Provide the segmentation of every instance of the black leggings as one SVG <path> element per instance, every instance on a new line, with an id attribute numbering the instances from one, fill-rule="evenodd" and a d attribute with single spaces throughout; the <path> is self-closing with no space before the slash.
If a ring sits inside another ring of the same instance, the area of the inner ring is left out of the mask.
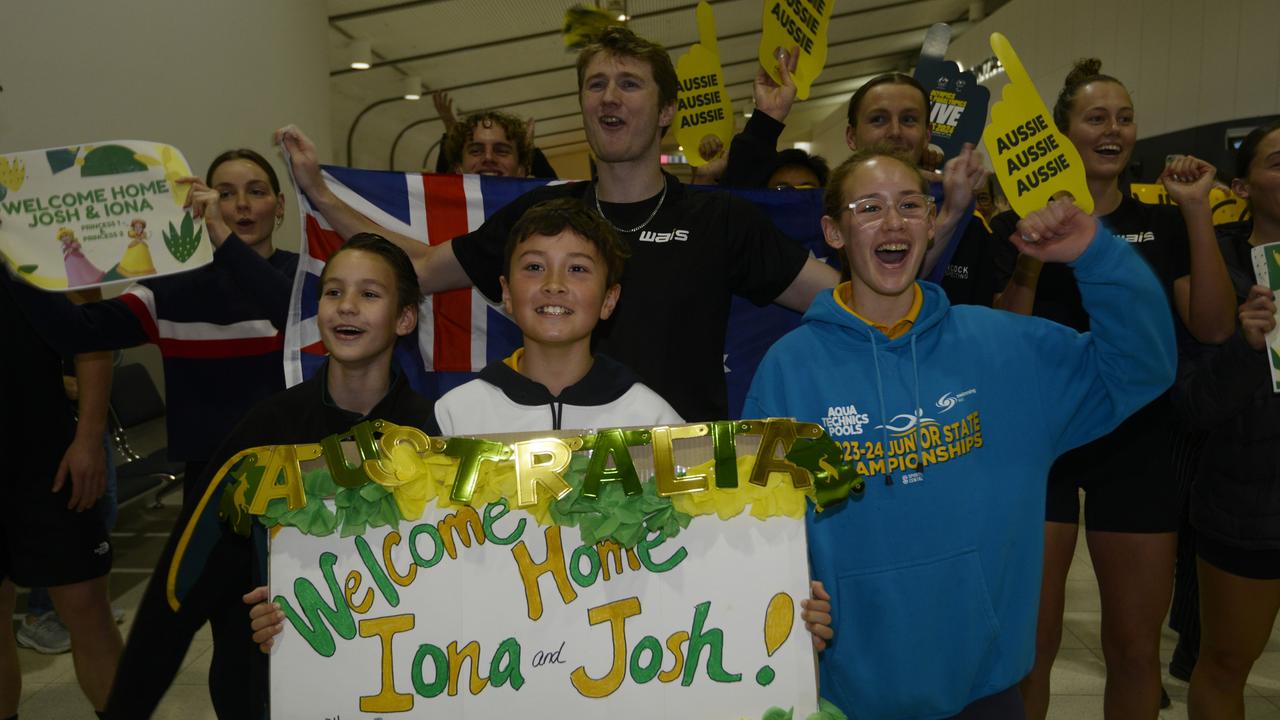
<path id="1" fill-rule="evenodd" d="M 225 532 L 215 546 L 202 573 L 176 613 L 168 605 L 166 590 L 170 562 L 187 517 L 183 512 L 142 598 L 118 667 L 105 717 L 131 720 L 150 717 L 176 677 L 193 638 L 207 620 L 212 626 L 213 654 L 207 682 L 215 711 L 219 719 L 254 720 L 266 716 L 268 659 L 252 641 L 249 614 L 241 596 L 252 589 L 255 563 L 252 541 Z"/>

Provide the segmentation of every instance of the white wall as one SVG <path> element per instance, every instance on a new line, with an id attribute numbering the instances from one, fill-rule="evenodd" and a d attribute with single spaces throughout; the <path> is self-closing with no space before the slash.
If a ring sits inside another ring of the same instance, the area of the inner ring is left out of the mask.
<path id="1" fill-rule="evenodd" d="M 1280 113 L 1280 3 L 1275 0 L 1013 0 L 954 41 L 947 56 L 969 67 L 993 55 L 987 38 L 995 30 L 1008 37 L 1050 109 L 1073 62 L 1082 57 L 1100 57 L 1104 72 L 1125 82 L 1133 99 L 1140 138 L 1236 118 Z M 1007 79 L 1001 75 L 989 82 L 994 102 Z"/>
<path id="2" fill-rule="evenodd" d="M 4 0 L 0 18 L 4 30 L 0 51 L 0 153 L 118 139 L 158 140 L 181 149 L 195 173 L 202 176 L 210 160 L 226 149 L 249 146 L 266 156 L 276 167 L 288 205 L 285 224 L 275 235 L 276 246 L 296 250 L 300 234 L 292 188 L 285 168 L 271 142 L 274 129 L 291 121 L 307 129 L 321 149 L 322 158 L 329 157 L 329 103 L 325 4 L 319 0 L 220 0 L 206 3 L 153 0 Z M 130 351 L 125 360 L 144 362 L 158 380 L 159 359 L 153 347 Z"/>
<path id="3" fill-rule="evenodd" d="M 290 185 L 286 171 L 272 144 L 273 130 L 291 121 L 307 129 L 328 157 L 329 100 L 325 4 L 319 0 L 223 0 L 207 3 L 148 0 L 77 1 L 65 0 L 5 1 L 2 16 L 5 33 L 0 50 L 0 153 L 115 139 L 141 139 L 167 142 L 182 150 L 195 173 L 202 176 L 211 158 L 232 147 L 251 147 L 273 161 L 284 186 Z M 290 208 L 276 245 L 296 249 L 299 235 L 291 188 L 284 188 Z"/>

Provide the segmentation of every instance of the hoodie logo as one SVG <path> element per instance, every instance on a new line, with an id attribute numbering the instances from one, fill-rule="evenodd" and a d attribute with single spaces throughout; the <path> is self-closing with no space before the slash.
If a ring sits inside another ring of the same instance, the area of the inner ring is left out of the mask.
<path id="1" fill-rule="evenodd" d="M 666 243 L 673 240 L 683 242 L 688 240 L 689 230 L 678 229 L 670 232 L 663 233 L 648 231 L 642 231 L 639 237 L 639 242 Z"/>
<path id="2" fill-rule="evenodd" d="M 869 422 L 869 415 L 859 412 L 853 404 L 842 406 L 833 406 L 828 408 L 825 417 L 822 421 L 827 430 L 829 435 L 837 436 L 858 435 L 863 434 L 862 426 Z"/>
<path id="3" fill-rule="evenodd" d="M 976 394 L 976 389 L 971 388 L 961 392 L 953 394 L 952 392 L 944 393 L 936 402 L 936 406 L 944 413 L 950 410 L 960 403 L 964 401 L 966 397 Z"/>

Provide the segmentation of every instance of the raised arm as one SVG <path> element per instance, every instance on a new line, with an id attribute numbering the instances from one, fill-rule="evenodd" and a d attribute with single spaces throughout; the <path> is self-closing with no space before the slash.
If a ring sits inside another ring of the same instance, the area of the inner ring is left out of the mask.
<path id="1" fill-rule="evenodd" d="M 268 320 L 280 331 L 286 328 L 294 278 L 280 271 L 265 258 L 247 245 L 230 229 L 221 213 L 218 191 L 210 188 L 197 177 L 185 177 L 175 182 L 191 185 L 188 203 L 193 219 L 203 219 L 210 239 L 215 248 L 214 264 L 225 270 L 243 291 L 243 296 L 258 306 Z"/>
<path id="2" fill-rule="evenodd" d="M 1134 250 L 1069 201 L 1060 201 L 1027 216 L 1019 223 L 1013 241 L 1021 253 L 1043 262 L 1069 263 L 1073 268 L 1092 330 L 1082 335 L 1047 321 L 1036 324 L 1041 337 L 1029 338 L 1026 349 L 1034 355 L 1036 383 L 1047 425 L 1054 430 L 1059 452 L 1078 446 L 1111 430 L 1130 414 L 1158 396 L 1173 382 L 1176 368 L 1176 347 L 1167 299 L 1153 272 Z"/>
<path id="3" fill-rule="evenodd" d="M 4 284 L 44 342 L 63 355 L 129 348 L 155 341 L 149 336 L 139 313 L 147 312 L 142 302 L 127 304 L 123 296 L 114 299 L 75 305 L 65 295 L 39 290 L 11 277 L 7 270 L 0 270 L 0 284 Z"/>
<path id="4" fill-rule="evenodd" d="M 358 233 L 365 232 L 381 235 L 405 250 L 414 264 L 422 291 L 429 294 L 445 290 L 471 286 L 471 282 L 454 254 L 451 241 L 431 246 L 378 225 L 353 209 L 334 194 L 324 182 L 315 145 L 295 126 L 289 125 L 277 131 L 275 140 L 284 147 L 297 185 L 333 229 L 345 240 Z"/>
<path id="5" fill-rule="evenodd" d="M 933 246 L 927 251 L 919 273 L 920 277 L 928 277 L 943 257 L 949 254 L 947 249 L 959 239 L 957 230 L 968 225 L 960 221 L 966 218 L 972 222 L 971 206 L 975 190 L 985 182 L 988 173 L 982 161 L 983 155 L 970 143 L 965 143 L 957 156 L 946 163 L 943 172 L 943 203 L 938 213 Z"/>
<path id="6" fill-rule="evenodd" d="M 1178 156 L 1167 164 L 1160 178 L 1169 195 L 1178 205 L 1186 226 L 1189 240 L 1190 272 L 1188 276 L 1176 279 L 1174 286 L 1174 303 L 1181 319 L 1192 335 L 1200 342 L 1214 344 L 1223 342 L 1233 335 L 1235 324 L 1235 294 L 1214 233 L 1209 195 L 1214 181 L 1214 169 L 1211 164 L 1190 156 Z"/>
<path id="7" fill-rule="evenodd" d="M 755 110 L 740 133 L 736 134 L 731 142 L 727 163 L 720 179 L 721 185 L 737 187 L 764 187 L 772 170 L 778 138 L 795 101 L 797 89 L 791 75 L 798 63 L 799 49 L 794 47 L 789 51 L 778 48 L 776 52 L 781 83 L 776 83 L 762 65 L 759 69 L 753 85 Z"/>

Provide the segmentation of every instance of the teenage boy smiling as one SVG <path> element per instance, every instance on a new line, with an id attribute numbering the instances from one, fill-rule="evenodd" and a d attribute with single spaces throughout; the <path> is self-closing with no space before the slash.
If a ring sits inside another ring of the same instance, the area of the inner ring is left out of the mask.
<path id="1" fill-rule="evenodd" d="M 756 207 L 722 192 L 690 192 L 675 178 L 663 172 L 659 160 L 660 139 L 674 117 L 677 92 L 676 72 L 665 50 L 624 28 L 609 28 L 596 43 L 582 50 L 578 59 L 579 96 L 587 139 L 597 160 L 598 180 L 532 190 L 495 214 L 479 230 L 434 247 L 380 228 L 338 199 L 322 182 L 315 146 L 295 127 L 285 127 L 277 135 L 289 151 L 298 185 L 335 230 L 344 237 L 362 231 L 377 231 L 401 245 L 413 260 L 424 293 L 474 285 L 492 299 L 499 300 L 504 246 L 516 221 L 531 205 L 555 197 L 574 196 L 601 215 L 629 245 L 632 258 L 621 281 L 628 293 L 596 331 L 597 348 L 631 367 L 688 420 L 724 419 L 728 413 L 722 361 L 731 296 L 738 294 L 761 306 L 772 301 L 802 311 L 820 290 L 834 286 L 837 274 L 780 233 Z"/>
<path id="2" fill-rule="evenodd" d="M 625 366 L 591 350 L 591 335 L 598 322 L 609 319 L 622 292 L 619 283 L 628 249 L 611 227 L 576 199 L 558 198 L 535 205 L 517 223 L 505 246 L 505 269 L 501 281 L 503 306 L 523 332 L 523 346 L 510 357 L 487 366 L 478 378 L 447 393 L 436 404 L 435 415 L 443 435 L 617 426 L 647 426 L 682 423 L 678 413 Z"/>

